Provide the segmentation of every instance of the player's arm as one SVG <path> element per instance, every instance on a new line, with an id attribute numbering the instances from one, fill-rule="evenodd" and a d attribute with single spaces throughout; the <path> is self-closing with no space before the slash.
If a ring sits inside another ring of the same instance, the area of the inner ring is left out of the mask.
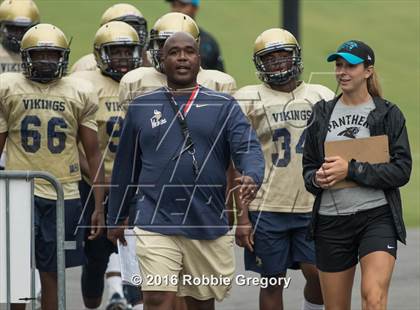
<path id="1" fill-rule="evenodd" d="M 84 153 L 79 149 L 78 151 L 79 155 L 79 162 L 81 171 L 83 175 L 88 176 L 90 175 L 89 164 Z"/>
<path id="2" fill-rule="evenodd" d="M 2 132 L 4 133 L 0 133 L 0 155 L 3 151 L 6 140 L 7 136 L 7 132 Z"/>
<path id="3" fill-rule="evenodd" d="M 265 166 L 265 162 L 260 143 L 257 138 L 255 130 L 251 126 L 238 104 L 234 99 L 230 104 L 225 104 L 227 115 L 227 138 L 229 142 L 230 152 L 236 168 L 241 173 L 241 177 L 236 179 L 240 185 L 239 194 L 242 204 L 249 205 L 256 195 L 259 188 L 263 182 Z"/>
<path id="4" fill-rule="evenodd" d="M 6 140 L 8 133 L 7 121 L 5 120 L 7 119 L 5 114 L 2 108 L 2 104 L 1 97 L 2 95 L 0 91 L 0 155 L 2 154 Z"/>
<path id="5" fill-rule="evenodd" d="M 240 197 L 239 184 L 235 182 L 234 187 L 233 195 L 235 199 L 236 211 L 236 221 L 235 240 L 237 245 L 241 247 L 247 247 L 252 253 L 254 244 L 253 237 L 253 229 L 252 224 L 249 218 L 248 210 L 248 206 L 242 204 Z M 233 174 L 234 179 L 237 179 L 241 177 L 240 173 L 234 169 Z"/>
<path id="6" fill-rule="evenodd" d="M 234 223 L 234 207 L 233 202 L 235 198 L 235 203 L 238 204 L 238 203 L 234 196 L 234 191 L 235 181 L 234 183 L 235 175 L 235 169 L 232 160 L 228 168 L 227 174 L 227 178 L 226 199 L 226 209 L 228 218 L 228 222 L 231 229 Z"/>
<path id="7" fill-rule="evenodd" d="M 79 126 L 79 137 L 85 152 L 89 170 L 89 176 L 92 183 L 95 199 L 95 209 L 92 215 L 91 222 L 91 234 L 89 237 L 90 240 L 97 238 L 102 232 L 104 225 L 104 212 L 103 208 L 104 194 L 104 189 L 103 185 L 104 181 L 104 174 L 103 167 L 101 163 L 101 154 L 99 148 L 99 144 L 96 131 L 90 128 L 83 126 Z"/>
<path id="8" fill-rule="evenodd" d="M 129 214 L 130 203 L 134 197 L 138 184 L 138 179 L 142 164 L 140 154 L 141 152 L 138 139 L 139 129 L 137 128 L 136 121 L 132 119 L 133 107 L 136 105 L 130 105 L 124 123 L 118 146 L 113 168 L 110 191 L 107 216 L 108 234 L 108 239 L 116 244 L 118 239 L 124 246 L 126 243 L 124 236 L 124 227 L 128 218 Z"/>

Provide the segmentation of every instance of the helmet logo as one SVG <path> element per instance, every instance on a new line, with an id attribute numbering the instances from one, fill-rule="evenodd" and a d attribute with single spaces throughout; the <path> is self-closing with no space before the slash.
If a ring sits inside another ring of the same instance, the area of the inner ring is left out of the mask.
<path id="1" fill-rule="evenodd" d="M 23 16 L 17 16 L 14 20 L 14 22 L 21 23 L 31 23 L 31 19 L 27 17 Z"/>
<path id="2" fill-rule="evenodd" d="M 265 46 L 266 48 L 275 46 L 280 45 L 282 45 L 282 43 L 278 42 L 268 42 Z"/>
<path id="3" fill-rule="evenodd" d="M 176 32 L 172 31 L 161 31 L 160 30 L 159 35 L 164 36 L 170 36 L 174 34 Z"/>
<path id="4" fill-rule="evenodd" d="M 54 42 L 48 41 L 39 41 L 37 44 L 37 46 L 42 47 L 52 47 L 54 46 Z"/>
<path id="5" fill-rule="evenodd" d="M 132 38 L 131 38 L 127 36 L 120 36 L 116 37 L 115 41 L 122 42 L 133 42 Z"/>

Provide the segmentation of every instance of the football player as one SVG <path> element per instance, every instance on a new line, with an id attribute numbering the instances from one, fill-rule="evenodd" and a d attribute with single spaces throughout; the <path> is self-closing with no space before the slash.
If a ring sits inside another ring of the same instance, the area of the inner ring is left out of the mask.
<path id="1" fill-rule="evenodd" d="M 124 112 L 118 101 L 119 82 L 125 73 L 140 66 L 142 62 L 142 51 L 143 45 L 135 29 L 126 23 L 119 21 L 112 21 L 101 26 L 95 35 L 93 52 L 98 69 L 93 71 L 76 71 L 72 76 L 90 81 L 93 85 L 99 101 L 99 107 L 96 117 L 98 125 L 98 134 L 100 149 L 103 155 L 105 175 L 105 183 L 109 185 L 114 160 L 122 127 Z M 118 259 L 117 254 L 113 253 L 114 247 L 105 234 L 95 240 L 86 240 L 85 247 L 87 262 L 83 267 L 82 274 L 82 293 L 86 307 L 92 309 L 100 306 L 104 289 L 104 274 L 107 273 L 108 294 L 111 298 L 107 309 L 125 309 Z M 88 171 L 84 171 L 85 164 L 82 165 L 83 178 L 79 186 L 83 204 L 87 206 L 86 213 L 91 213 L 94 208 L 94 201 L 90 198 L 91 188 L 88 179 Z M 132 293 L 128 298 L 131 303 L 139 302 Z M 81 163 L 86 163 L 83 153 Z M 107 269 L 110 254 L 110 264 Z"/>
<path id="2" fill-rule="evenodd" d="M 126 22 L 135 29 L 139 37 L 141 46 L 143 51 L 144 51 L 142 56 L 143 60 L 143 66 L 149 66 L 150 64 L 147 58 L 145 49 L 143 49 L 147 44 L 148 31 L 147 26 L 147 22 L 143 15 L 137 8 L 132 5 L 128 4 L 120 3 L 121 4 L 116 4 L 107 9 L 102 15 L 100 24 L 101 26 L 111 21 L 119 21 Z M 95 57 L 93 53 L 81 57 L 78 61 L 76 61 L 73 65 L 70 71 L 71 72 L 91 70 L 96 70 L 97 64 Z"/>
<path id="3" fill-rule="evenodd" d="M 78 187 L 80 172 L 77 141 L 82 142 L 87 159 L 90 173 L 90 179 L 93 184 L 101 184 L 103 180 L 95 114 L 98 107 L 96 97 L 93 92 L 93 86 L 88 82 L 65 76 L 70 49 L 67 38 L 60 29 L 50 24 L 38 24 L 27 31 L 21 41 L 22 73 L 4 73 L 0 75 L 0 153 L 7 138 L 8 155 L 6 162 L 6 170 L 33 170 L 50 172 L 60 181 L 64 189 L 65 209 L 65 241 L 75 241 L 76 249 L 65 251 L 67 267 L 82 265 L 85 259 L 83 251 L 83 229 L 78 227 L 82 212 Z M 57 309 L 56 222 L 56 193 L 52 185 L 42 180 L 35 180 L 34 197 L 35 252 L 36 266 L 40 272 L 42 292 L 42 310 Z M 96 186 L 94 191 L 95 199 L 95 208 L 91 218 L 92 226 L 89 239 L 95 239 L 101 234 L 104 223 L 104 217 L 102 204 L 103 194 L 101 187 Z"/>
<path id="4" fill-rule="evenodd" d="M 5 72 L 22 72 L 20 50 L 20 44 L 23 36 L 29 28 L 39 23 L 40 19 L 39 11 L 35 3 L 31 0 L 5 0 L 0 5 L 0 73 Z"/>
<path id="5" fill-rule="evenodd" d="M 323 301 L 315 261 L 314 243 L 304 239 L 311 216 L 313 196 L 305 190 L 302 174 L 302 154 L 305 137 L 305 127 L 312 112 L 312 106 L 318 101 L 324 99 L 328 100 L 334 97 L 334 93 L 324 86 L 305 83 L 298 78 L 303 69 L 300 46 L 294 36 L 286 30 L 276 28 L 264 31 L 256 40 L 254 47 L 254 62 L 261 84 L 242 87 L 235 95 L 256 131 L 263 148 L 266 162 L 266 170 L 265 181 L 260 190 L 261 194 L 242 213 L 236 231 L 236 241 L 239 246 L 245 247 L 245 269 L 259 273 L 264 278 L 277 278 L 286 276 L 287 269 L 301 269 L 306 281 L 304 292 L 305 301 L 302 309 L 323 309 Z M 283 286 L 279 284 L 260 289 L 260 309 L 283 309 Z"/>
<path id="6" fill-rule="evenodd" d="M 184 14 L 173 12 L 164 15 L 157 20 L 150 32 L 150 36 L 149 49 L 154 67 L 142 67 L 132 71 L 125 75 L 121 81 L 119 95 L 120 103 L 124 104 L 132 101 L 137 96 L 147 91 L 150 91 L 166 85 L 166 78 L 161 63 L 161 50 L 167 38 L 174 33 L 182 31 L 191 34 L 199 43 L 200 34 L 198 26 L 192 18 Z M 199 84 L 214 90 L 228 93 L 233 92 L 236 88 L 236 82 L 230 75 L 216 70 L 210 70 L 200 69 L 197 79 Z"/>
<path id="7" fill-rule="evenodd" d="M 38 9 L 35 3 L 31 0 L 5 0 L 0 5 L 0 74 L 4 72 L 18 72 L 22 71 L 21 65 L 20 46 L 21 39 L 26 31 L 31 27 L 40 22 L 40 17 Z M 4 169 L 5 151 L 0 156 L 0 170 Z"/>
<path id="8" fill-rule="evenodd" d="M 200 27 L 200 52 L 201 64 L 202 68 L 219 70 L 224 72 L 224 66 L 223 59 L 219 45 L 217 41 L 214 36 Z M 200 0 L 165 0 L 170 3 L 172 12 L 178 12 L 183 13 L 195 19 L 200 7 Z"/>

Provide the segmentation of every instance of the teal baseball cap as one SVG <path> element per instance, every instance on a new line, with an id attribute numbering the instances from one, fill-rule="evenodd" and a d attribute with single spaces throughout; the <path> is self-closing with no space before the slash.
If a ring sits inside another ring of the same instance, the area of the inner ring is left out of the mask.
<path id="1" fill-rule="evenodd" d="M 368 65 L 374 65 L 375 61 L 375 56 L 373 50 L 365 43 L 361 41 L 355 40 L 351 40 L 342 44 L 335 53 L 329 55 L 327 59 L 328 63 L 329 62 L 335 61 L 338 57 L 342 57 L 344 59 L 349 63 L 354 65 L 362 63 L 366 63 Z"/>

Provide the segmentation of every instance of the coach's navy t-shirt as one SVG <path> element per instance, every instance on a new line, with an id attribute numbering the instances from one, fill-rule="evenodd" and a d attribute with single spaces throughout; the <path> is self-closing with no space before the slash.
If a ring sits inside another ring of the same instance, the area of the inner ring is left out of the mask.
<path id="1" fill-rule="evenodd" d="M 108 225 L 119 223 L 129 215 L 129 208 L 134 208 L 136 212 L 130 211 L 130 217 L 134 217 L 134 225 L 146 230 L 171 235 L 182 235 L 192 239 L 215 239 L 229 230 L 225 209 L 226 181 L 226 172 L 232 157 L 238 171 L 253 178 L 257 185 L 261 185 L 264 174 L 264 158 L 256 135 L 236 101 L 230 96 L 200 86 L 199 92 L 186 117 L 186 121 L 195 147 L 195 155 L 199 169 L 198 177 L 194 174 L 191 156 L 187 151 L 178 156 L 184 148 L 185 140 L 179 123 L 167 97 L 167 90 L 163 88 L 136 98 L 129 106 L 125 120 L 114 164 L 108 214 Z M 174 96 L 176 101 L 182 109 L 190 96 Z"/>

